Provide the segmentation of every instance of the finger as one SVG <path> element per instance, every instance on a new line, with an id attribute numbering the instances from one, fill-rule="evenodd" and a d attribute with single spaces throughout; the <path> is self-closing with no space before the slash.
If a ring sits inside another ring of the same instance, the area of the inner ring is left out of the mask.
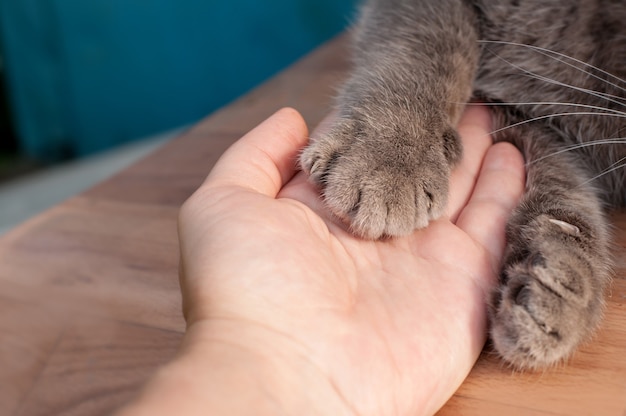
<path id="1" fill-rule="evenodd" d="M 484 160 L 483 165 L 474 190 L 467 204 L 461 212 L 456 224 L 467 233 L 479 244 L 489 251 L 495 264 L 502 255 L 505 244 L 505 225 L 512 211 L 516 207 L 523 192 L 525 184 L 525 176 L 524 161 L 520 152 L 512 145 L 508 143 L 498 143 L 490 148 Z"/>
<path id="2" fill-rule="evenodd" d="M 302 117 L 295 109 L 285 108 L 280 110 L 233 144 L 221 157 L 205 181 L 205 185 L 216 186 L 235 186 L 248 189 L 268 196 L 275 197 L 285 183 L 294 176 L 296 168 L 296 158 L 299 151 L 308 140 L 308 132 L 306 124 Z"/>
<path id="3" fill-rule="evenodd" d="M 492 144 L 490 134 L 492 127 L 491 114 L 487 107 L 476 104 L 469 104 L 460 121 L 457 129 L 462 141 L 464 152 L 463 158 L 453 170 L 451 175 L 448 207 L 446 215 L 455 223 L 461 210 L 467 203 L 472 193 L 486 152 Z"/>

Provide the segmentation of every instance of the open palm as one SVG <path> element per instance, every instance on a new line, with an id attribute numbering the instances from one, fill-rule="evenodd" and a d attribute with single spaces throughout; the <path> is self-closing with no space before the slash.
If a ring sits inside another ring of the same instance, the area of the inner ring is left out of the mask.
<path id="1" fill-rule="evenodd" d="M 215 322 L 256 327 L 262 335 L 255 338 L 260 351 L 275 351 L 276 355 L 299 356 L 330 384 L 346 408 L 359 415 L 412 414 L 432 414 L 448 399 L 468 373 L 479 354 L 486 337 L 486 302 L 495 282 L 504 244 L 504 223 L 523 190 L 523 164 L 520 153 L 507 144 L 492 146 L 489 137 L 489 115 L 485 109 L 473 108 L 466 112 L 459 128 L 466 150 L 463 162 L 453 172 L 448 215 L 407 237 L 378 241 L 361 240 L 350 234 L 342 223 L 326 211 L 317 191 L 295 167 L 296 155 L 307 140 L 306 126 L 295 110 L 281 110 L 230 148 L 203 184 L 181 210 L 180 223 L 183 298 L 189 327 L 206 325 L 207 331 L 214 331 Z"/>

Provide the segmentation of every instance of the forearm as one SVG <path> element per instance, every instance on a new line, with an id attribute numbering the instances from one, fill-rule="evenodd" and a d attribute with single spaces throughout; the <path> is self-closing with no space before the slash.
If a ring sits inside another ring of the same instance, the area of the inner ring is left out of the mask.
<path id="1" fill-rule="evenodd" d="M 186 416 L 201 415 L 304 415 L 336 415 L 351 414 L 327 378 L 310 362 L 296 353 L 282 348 L 276 349 L 270 343 L 265 344 L 265 332 L 245 329 L 241 340 L 231 341 L 231 336 L 207 335 L 207 330 L 199 325 L 188 331 L 176 358 L 158 371 L 142 392 L 131 404 L 120 411 L 118 416 L 167 415 L 177 414 Z"/>
<path id="2" fill-rule="evenodd" d="M 457 123 L 464 104 L 470 97 L 479 55 L 478 42 L 478 28 L 473 9 L 463 0 L 428 0 L 419 2 L 408 0 L 368 0 L 362 9 L 359 20 L 354 29 L 354 48 L 353 53 L 354 69 L 344 88 L 340 101 L 345 100 L 349 106 L 367 105 L 367 100 L 372 100 L 373 109 L 367 108 L 370 112 L 384 102 L 386 107 L 393 106 L 395 112 L 404 110 L 421 113 L 442 110 L 453 125 Z M 355 104 L 352 100 L 356 97 L 360 97 Z"/>

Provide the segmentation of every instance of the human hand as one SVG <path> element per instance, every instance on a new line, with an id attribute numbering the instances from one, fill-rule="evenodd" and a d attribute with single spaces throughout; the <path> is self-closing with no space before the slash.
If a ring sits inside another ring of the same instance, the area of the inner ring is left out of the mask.
<path id="1" fill-rule="evenodd" d="M 496 279 L 504 244 L 504 225 L 524 186 L 524 170 L 521 155 L 509 144 L 490 145 L 490 117 L 486 109 L 473 107 L 467 110 L 458 128 L 465 144 L 465 157 L 452 176 L 448 215 L 407 237 L 377 241 L 359 240 L 325 210 L 317 191 L 295 167 L 296 155 L 308 139 L 305 123 L 293 109 L 281 110 L 232 146 L 222 157 L 204 183 L 181 209 L 179 228 L 181 248 L 181 286 L 188 329 L 175 371 L 165 371 L 151 389 L 162 393 L 143 397 L 167 397 L 168 376 L 184 380 L 185 389 L 176 388 L 190 414 L 220 409 L 229 414 L 245 413 L 246 405 L 251 413 L 294 414 L 431 414 L 441 407 L 465 378 L 482 349 L 486 335 L 486 301 Z M 164 404 L 154 409 L 166 412 Z"/>

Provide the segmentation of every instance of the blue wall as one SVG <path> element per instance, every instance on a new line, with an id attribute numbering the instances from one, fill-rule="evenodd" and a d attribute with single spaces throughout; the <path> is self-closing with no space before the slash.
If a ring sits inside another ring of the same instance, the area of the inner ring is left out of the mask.
<path id="1" fill-rule="evenodd" d="M 355 0 L 0 0 L 0 43 L 4 57 L 7 83 L 18 136 L 23 149 L 28 155 L 46 160 L 91 153 L 126 141 L 193 122 L 240 95 L 346 27 L 353 16 Z"/>

